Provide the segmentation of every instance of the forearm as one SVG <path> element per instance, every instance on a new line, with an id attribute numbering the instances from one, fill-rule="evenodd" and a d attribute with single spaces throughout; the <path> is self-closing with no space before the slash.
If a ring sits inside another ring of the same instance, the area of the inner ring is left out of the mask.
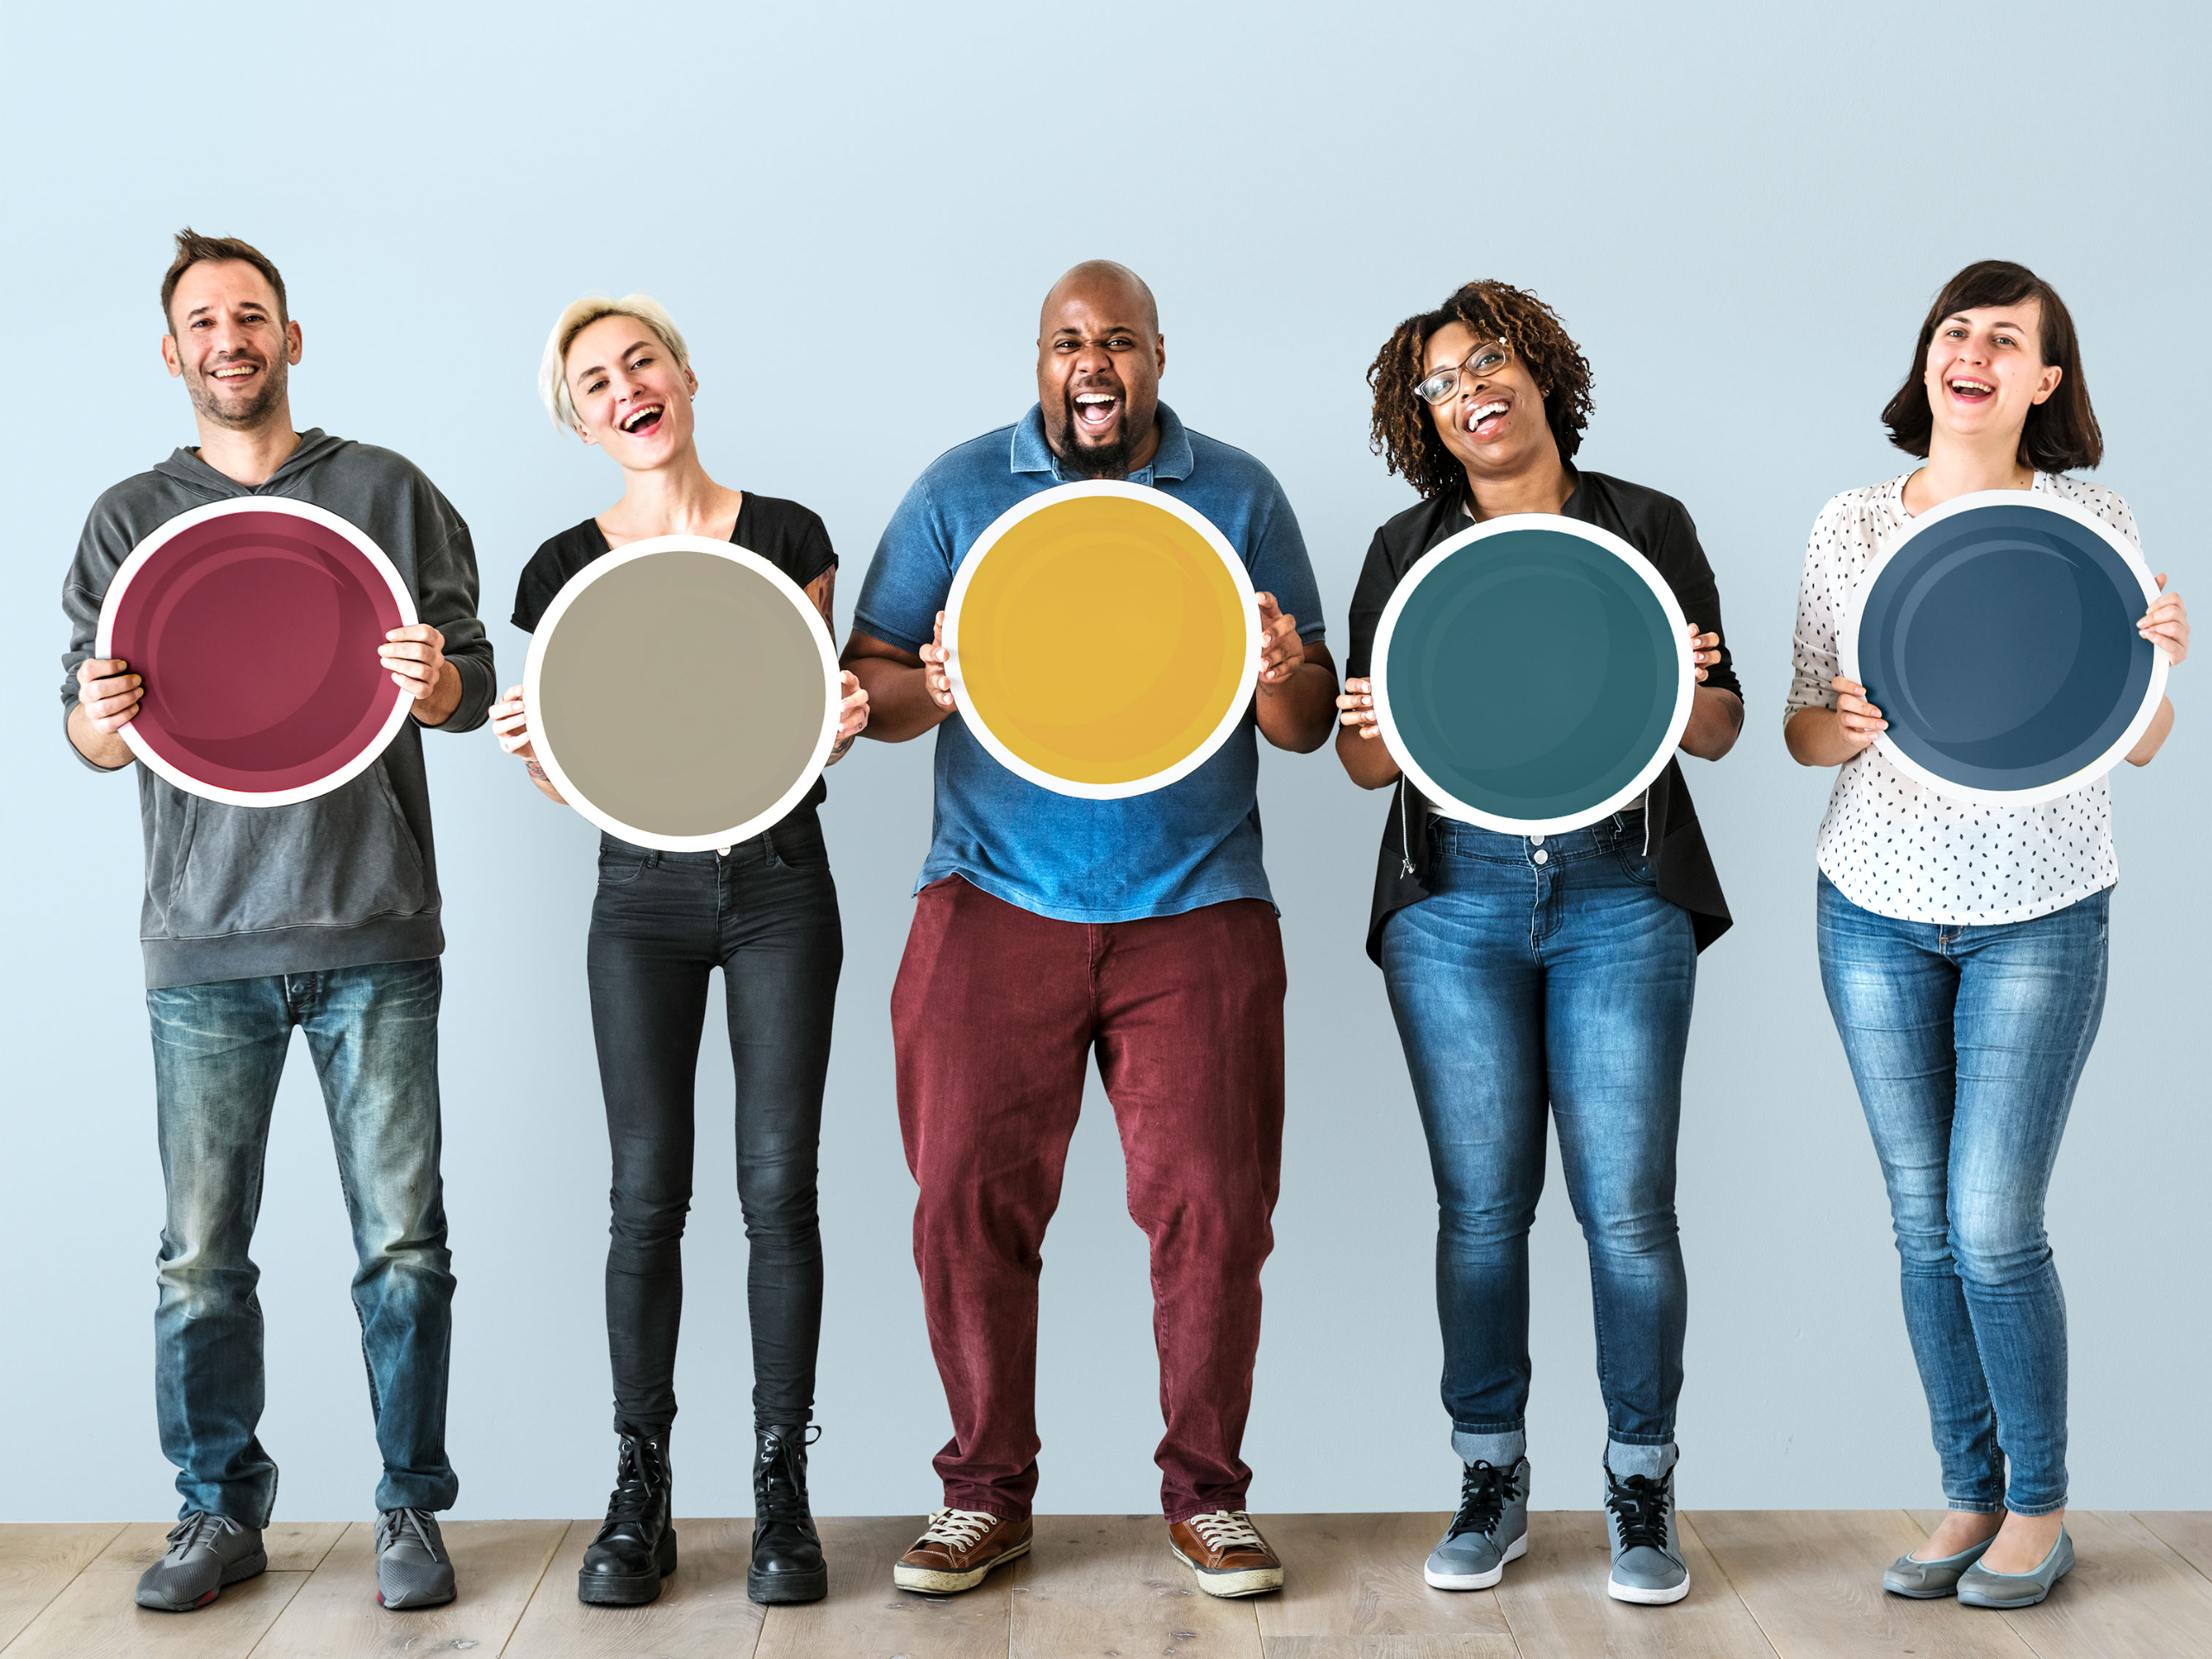
<path id="1" fill-rule="evenodd" d="M 1339 725 L 1335 741 L 1336 752 L 1348 775 L 1360 788 L 1372 790 L 1389 785 L 1400 777 L 1400 768 L 1379 737 L 1362 737 L 1358 728 Z"/>
<path id="2" fill-rule="evenodd" d="M 429 696 L 416 700 L 412 712 L 415 719 L 423 725 L 434 728 L 444 725 L 452 716 L 461 701 L 463 685 L 459 669 L 449 658 L 442 664 L 436 685 Z"/>
<path id="3" fill-rule="evenodd" d="M 2138 766 L 2147 765 L 2157 754 L 2170 734 L 2174 722 L 2175 712 L 2170 700 L 2163 697 L 2158 709 L 2143 736 L 2125 757 L 2129 763 Z"/>
<path id="4" fill-rule="evenodd" d="M 865 734 L 887 742 L 904 742 L 933 729 L 949 713 L 929 695 L 925 682 L 925 669 L 917 662 L 911 666 L 886 658 L 873 656 L 849 656 L 844 663 L 868 695 L 869 721 Z"/>
<path id="5" fill-rule="evenodd" d="M 533 758 L 525 761 L 526 770 L 536 788 L 547 798 L 557 804 L 567 804 L 565 798 L 558 791 L 541 764 Z"/>
<path id="6" fill-rule="evenodd" d="M 1700 686 L 1695 689 L 1690 717 L 1679 745 L 1682 752 L 1708 761 L 1718 761 L 1730 751 L 1740 733 L 1745 712 L 1738 696 L 1722 689 Z"/>
<path id="7" fill-rule="evenodd" d="M 94 727 L 80 703 L 69 708 L 65 729 L 71 743 L 89 763 L 104 770 L 117 770 L 132 762 L 136 754 L 118 731 L 103 733 Z"/>
<path id="8" fill-rule="evenodd" d="M 1337 681 L 1333 664 L 1324 652 L 1318 662 L 1313 658 L 1319 646 L 1307 646 L 1308 656 L 1289 679 L 1273 688 L 1262 683 L 1255 693 L 1257 722 L 1262 732 L 1274 747 L 1295 753 L 1308 753 L 1321 747 L 1336 721 Z"/>
<path id="9" fill-rule="evenodd" d="M 1864 746 L 1853 743 L 1842 730 L 1838 709 L 1809 707 L 1791 716 L 1785 725 L 1784 736 L 1789 753 L 1802 765 L 1813 767 L 1840 766 L 1861 753 Z"/>

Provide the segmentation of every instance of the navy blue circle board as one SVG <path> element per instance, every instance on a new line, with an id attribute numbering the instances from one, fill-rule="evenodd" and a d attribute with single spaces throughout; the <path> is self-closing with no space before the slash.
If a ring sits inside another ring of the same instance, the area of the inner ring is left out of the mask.
<path id="1" fill-rule="evenodd" d="M 1667 583 L 1632 545 L 1605 531 L 1554 514 L 1515 514 L 1488 520 L 1445 541 L 1419 561 L 1394 590 L 1377 631 L 1371 670 L 1380 738 L 1415 787 L 1447 814 L 1509 835 L 1554 834 L 1596 822 L 1637 799 L 1671 759 L 1688 718 L 1695 683 L 1685 621 Z"/>
<path id="2" fill-rule="evenodd" d="M 1863 684 L 1888 725 L 1877 744 L 1891 763 L 1930 788 L 1952 798 L 2026 805 L 2069 793 L 2106 774 L 2140 738 L 2164 696 L 2167 666 L 2163 654 L 2136 630 L 2158 588 L 2133 546 L 2091 512 L 2052 497 L 2003 490 L 1973 493 L 1930 509 L 1862 579 L 1852 604 L 1840 652 L 1844 676 Z"/>

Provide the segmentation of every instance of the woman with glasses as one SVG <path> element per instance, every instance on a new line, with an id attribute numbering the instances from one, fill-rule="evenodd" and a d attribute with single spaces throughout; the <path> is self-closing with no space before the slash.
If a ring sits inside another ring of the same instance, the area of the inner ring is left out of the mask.
<path id="1" fill-rule="evenodd" d="M 809 1602 L 826 1594 L 826 1569 L 808 1504 L 804 1474 L 823 1284 L 817 1207 L 817 1156 L 842 944 L 836 896 L 817 810 L 826 792 L 821 782 L 770 830 L 717 852 L 658 852 L 602 835 L 587 957 L 591 1007 L 613 1166 L 605 1304 L 619 1435 L 618 1478 L 603 1527 L 582 1559 L 578 1596 L 590 1604 L 650 1603 L 677 1562 L 667 1440 L 677 1408 L 672 1381 L 683 1294 L 682 1236 L 691 1194 L 695 1078 L 711 972 L 721 968 L 736 1089 L 737 1180 L 749 1248 L 747 1289 L 754 1376 L 756 1516 L 747 1586 L 756 1602 Z M 545 347 L 539 390 L 555 424 L 604 451 L 621 468 L 626 489 L 617 504 L 545 541 L 521 574 L 513 621 L 532 632 L 566 582 L 616 546 L 674 533 L 730 541 L 766 559 L 803 588 L 830 626 L 836 559 L 820 518 L 796 503 L 725 487 L 709 476 L 696 449 L 692 405 L 698 386 L 683 337 L 658 303 L 636 296 L 577 300 L 563 312 Z M 535 756 L 522 687 L 511 687 L 492 711 L 499 739 L 550 800 L 563 799 Z M 833 765 L 867 722 L 867 696 L 847 672 Z M 678 697 L 698 664 L 607 664 L 609 675 L 657 674 Z"/>
<path id="2" fill-rule="evenodd" d="M 1954 800 L 1923 786 L 1873 746 L 1887 725 L 1865 688 L 1840 673 L 1839 628 L 1858 582 L 1928 511 L 1970 491 L 2012 490 L 2086 509 L 2133 542 L 2140 542 L 2129 507 L 2113 491 L 2064 474 L 2099 465 L 2103 449 L 2070 317 L 2056 293 L 2024 266 L 1986 260 L 1955 275 L 1926 315 L 1904 382 L 1882 413 L 1892 443 L 1924 463 L 1887 481 L 1835 496 L 1815 522 L 1803 566 L 1784 739 L 1801 764 L 1839 768 L 1817 843 L 1820 969 L 1886 1182 L 1901 1263 L 1904 1319 L 1926 1395 L 1948 1512 L 1925 1544 L 1890 1565 L 1883 1582 L 1891 1593 L 2006 1609 L 2040 1602 L 2075 1559 L 2067 1531 L 2065 1306 L 2044 1225 L 2044 1203 L 2075 1090 L 2100 1022 L 2106 987 L 2110 893 L 2118 876 L 2107 779 L 2033 806 Z M 2135 626 L 2172 664 L 2186 658 L 2190 627 L 2181 598 L 2163 593 Z M 2148 764 L 2170 733 L 2174 711 L 2164 701 L 2126 760 Z"/>
<path id="3" fill-rule="evenodd" d="M 1698 684 L 1681 749 L 1707 760 L 1726 754 L 1740 729 L 1743 704 L 1722 635 L 1716 583 L 1687 512 L 1668 495 L 1572 465 L 1591 411 L 1589 366 L 1556 315 L 1533 295 L 1497 282 L 1476 282 L 1395 329 L 1370 368 L 1374 448 L 1423 498 L 1376 532 L 1351 605 L 1351 642 L 1336 751 L 1361 787 L 1397 786 L 1383 837 L 1368 948 L 1382 969 L 1430 1153 L 1440 1207 L 1436 1288 L 1446 1354 L 1442 1393 L 1464 1473 L 1459 1511 L 1424 1568 L 1427 1584 L 1443 1589 L 1485 1589 L 1524 1551 L 1530 1485 L 1523 1418 L 1529 1382 L 1528 1236 L 1545 1177 L 1547 1109 L 1556 1123 L 1567 1192 L 1588 1244 L 1609 1436 L 1604 1464 L 1613 1558 L 1608 1592 L 1624 1602 L 1672 1603 L 1689 1588 L 1674 1516 L 1675 1427 L 1688 1300 L 1674 1205 L 1681 1082 L 1698 956 L 1731 922 L 1680 768 L 1673 760 L 1640 801 L 1589 827 L 1546 836 L 1497 834 L 1422 798 L 1379 740 L 1370 674 L 1376 633 L 1393 590 L 1428 550 L 1472 525 L 1509 513 L 1559 514 L 1622 537 L 1655 566 L 1688 616 Z"/>

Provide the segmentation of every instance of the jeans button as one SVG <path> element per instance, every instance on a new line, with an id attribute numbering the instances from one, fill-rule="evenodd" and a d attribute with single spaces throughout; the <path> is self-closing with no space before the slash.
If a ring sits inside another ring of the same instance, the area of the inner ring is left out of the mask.
<path id="1" fill-rule="evenodd" d="M 1548 860 L 1548 852 L 1540 849 L 1534 853 L 1534 861 L 1540 866 L 1546 864 Z"/>
<path id="2" fill-rule="evenodd" d="M 1539 848 L 1543 846 L 1546 837 L 1541 835 L 1535 835 L 1530 837 L 1532 846 Z"/>

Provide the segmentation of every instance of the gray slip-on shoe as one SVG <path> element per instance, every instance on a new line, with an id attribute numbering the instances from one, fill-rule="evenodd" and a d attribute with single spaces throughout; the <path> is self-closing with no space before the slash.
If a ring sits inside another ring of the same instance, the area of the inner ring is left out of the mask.
<path id="1" fill-rule="evenodd" d="M 1510 1469 L 1500 1469 L 1485 1460 L 1464 1465 L 1460 1505 L 1446 1533 L 1424 1564 L 1423 1579 L 1430 1587 L 1455 1591 L 1484 1590 L 1500 1582 L 1504 1565 L 1526 1554 L 1530 1464 L 1524 1456 Z"/>
<path id="2" fill-rule="evenodd" d="M 1607 1516 L 1612 1561 L 1606 1590 L 1612 1599 L 1639 1605 L 1665 1605 L 1681 1600 L 1689 1592 L 1689 1576 L 1679 1541 L 1673 1495 L 1674 1469 L 1656 1478 L 1638 1473 L 1622 1480 L 1607 1465 Z"/>
<path id="3" fill-rule="evenodd" d="M 1977 1562 L 1962 1573 L 1956 1586 L 1956 1599 L 1961 1605 L 2001 1610 L 2024 1608 L 2044 1601 L 2056 1584 L 2075 1566 L 2075 1548 L 2063 1522 L 2058 1537 L 2044 1561 L 2031 1573 L 2003 1573 L 1990 1571 Z"/>
<path id="4" fill-rule="evenodd" d="M 455 1575 L 434 1514 L 426 1509 L 405 1508 L 379 1511 L 376 1532 L 378 1604 L 390 1610 L 412 1610 L 451 1603 L 455 1595 Z"/>
<path id="5" fill-rule="evenodd" d="M 139 1606 L 166 1611 L 190 1611 L 215 1601 L 222 1587 L 263 1573 L 268 1564 L 260 1530 L 219 1515 L 197 1510 L 188 1513 L 167 1535 L 167 1548 L 162 1558 L 144 1571 L 137 1581 L 135 1599 Z"/>
<path id="6" fill-rule="evenodd" d="M 1935 1599 L 1954 1594 L 1961 1575 L 1979 1560 L 1995 1537 L 1992 1537 L 1959 1553 L 1942 1558 L 1917 1559 L 1909 1553 L 1895 1560 L 1883 1573 L 1883 1588 L 1889 1593 L 1913 1599 Z"/>

